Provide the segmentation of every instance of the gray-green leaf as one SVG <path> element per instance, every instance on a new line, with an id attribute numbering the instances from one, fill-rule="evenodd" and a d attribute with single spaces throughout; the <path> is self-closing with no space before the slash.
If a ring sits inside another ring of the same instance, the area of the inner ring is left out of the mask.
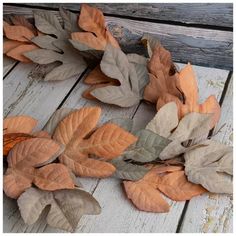
<path id="1" fill-rule="evenodd" d="M 41 35 L 43 36 L 39 35 L 41 36 L 34 37 L 31 41 L 38 46 L 43 49 L 53 50 L 54 51 L 61 52 L 61 50 L 56 47 L 52 44 L 56 39 L 54 37 L 47 35 Z"/>
<path id="2" fill-rule="evenodd" d="M 171 140 L 165 138 L 160 136 L 149 130 L 144 129 L 137 132 L 134 134 L 139 138 L 137 142 L 131 146 L 130 147 L 126 152 L 125 155 L 125 159 L 131 159 L 138 162 L 149 162 L 157 159 L 162 151 L 171 141 Z"/>
<path id="3" fill-rule="evenodd" d="M 21 215 L 26 224 L 31 224 L 35 223 L 38 218 L 43 210 L 47 205 L 51 205 L 50 210 L 47 216 L 47 222 L 50 226 L 71 232 L 74 232 L 82 215 L 100 214 L 101 210 L 98 202 L 94 199 L 92 195 L 84 191 L 79 189 L 69 190 L 59 190 L 51 192 L 45 191 L 40 190 L 35 188 L 28 188 L 17 200 Z"/>
<path id="4" fill-rule="evenodd" d="M 113 176 L 118 178 L 127 180 L 136 181 L 142 178 L 149 170 L 143 166 L 136 165 L 123 161 L 122 159 L 116 158 L 117 159 L 113 159 L 111 162 L 116 168 L 116 170 Z"/>

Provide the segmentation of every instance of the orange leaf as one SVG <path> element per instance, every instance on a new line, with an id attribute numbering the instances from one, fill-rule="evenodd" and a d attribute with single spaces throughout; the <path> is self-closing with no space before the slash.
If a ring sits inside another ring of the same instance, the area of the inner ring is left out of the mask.
<path id="1" fill-rule="evenodd" d="M 28 63 L 33 62 L 22 54 L 24 54 L 24 53 L 35 50 L 35 49 L 39 49 L 37 48 L 39 47 L 33 44 L 21 44 L 21 45 L 12 49 L 6 53 L 6 55 L 14 59 L 25 63 Z"/>
<path id="2" fill-rule="evenodd" d="M 41 189 L 51 191 L 62 189 L 72 189 L 75 187 L 73 181 L 67 168 L 67 167 L 62 164 L 57 164 L 53 163 L 55 164 L 50 164 L 43 167 L 35 171 L 35 177 L 33 181 L 35 185 Z"/>
<path id="3" fill-rule="evenodd" d="M 5 40 L 3 43 L 3 53 L 5 54 L 9 51 L 17 47 L 18 45 L 19 47 L 22 43 L 18 41 L 10 40 Z"/>
<path id="4" fill-rule="evenodd" d="M 177 201 L 181 201 L 190 200 L 192 197 L 197 196 L 205 192 L 207 192 L 208 191 L 201 186 L 202 185 L 194 184 L 188 181 L 184 173 L 184 171 L 177 171 L 165 175 L 160 177 L 160 180 L 158 186 L 159 190 L 162 192 L 167 196 L 173 200 Z"/>
<path id="5" fill-rule="evenodd" d="M 156 103 L 159 97 L 166 93 L 168 93 L 178 97 L 181 97 L 181 92 L 177 89 L 179 88 L 179 84 L 178 73 L 174 71 L 176 70 L 172 61 L 170 52 L 165 49 L 161 44 L 158 44 L 155 48 L 153 52 L 152 56 L 148 64 L 148 68 L 150 81 L 148 85 L 146 87 L 144 93 L 144 99 L 153 103 Z"/>
<path id="6" fill-rule="evenodd" d="M 51 136 L 47 131 L 42 130 L 40 131 L 34 132 L 33 135 L 39 138 L 49 138 L 50 140 Z"/>
<path id="7" fill-rule="evenodd" d="M 96 155 L 106 161 L 119 156 L 126 148 L 137 140 L 137 138 L 115 124 L 106 124 L 94 131 L 101 113 L 101 109 L 98 107 L 92 107 L 88 108 L 83 108 L 76 111 L 72 112 L 60 122 L 55 131 L 53 138 L 67 146 L 64 153 L 59 160 L 73 170 L 76 175 L 95 177 L 106 177 L 112 174 L 115 170 L 114 166 L 108 163 L 89 158 L 89 154 Z"/>
<path id="8" fill-rule="evenodd" d="M 71 34 L 72 40 L 78 41 L 88 46 L 97 50 L 104 50 L 107 44 L 108 43 L 117 48 L 119 48 L 119 45 L 112 35 L 107 29 L 105 25 L 105 20 L 102 12 L 101 11 L 86 4 L 82 4 L 81 7 L 80 15 L 78 23 L 81 28 L 88 32 L 76 32 Z"/>
<path id="9" fill-rule="evenodd" d="M 3 155 L 6 156 L 7 156 L 10 150 L 18 143 L 28 139 L 34 138 L 34 136 L 29 134 L 19 133 L 7 133 L 9 134 L 4 134 L 3 139 Z"/>
<path id="10" fill-rule="evenodd" d="M 5 118 L 3 122 L 3 132 L 4 134 L 9 133 L 31 133 L 33 129 L 36 126 L 37 122 L 38 121 L 29 116 L 25 116 L 21 115 L 22 116 L 17 116 L 9 117 Z"/>

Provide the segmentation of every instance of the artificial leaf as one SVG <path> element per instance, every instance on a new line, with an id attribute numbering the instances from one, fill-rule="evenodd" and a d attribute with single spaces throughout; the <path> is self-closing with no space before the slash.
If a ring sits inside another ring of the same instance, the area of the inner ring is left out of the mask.
<path id="1" fill-rule="evenodd" d="M 150 81 L 148 85 L 146 87 L 144 93 L 144 99 L 153 103 L 156 103 L 160 97 L 167 93 L 181 98 L 182 95 L 179 89 L 179 79 L 178 74 L 175 70 L 175 67 L 172 61 L 170 52 L 165 49 L 161 44 L 157 44 L 154 49 L 152 56 L 148 64 L 148 68 Z"/>
<path id="2" fill-rule="evenodd" d="M 12 40 L 4 40 L 3 45 L 3 53 L 5 54 L 11 50 L 17 47 L 22 44 L 21 42 Z"/>
<path id="3" fill-rule="evenodd" d="M 37 124 L 37 120 L 29 116 L 19 115 L 21 116 L 14 116 L 5 118 L 3 122 L 3 132 L 4 134 L 11 133 L 31 133 L 33 129 L 36 125 Z"/>
<path id="4" fill-rule="evenodd" d="M 163 137 L 162 137 L 155 133 L 149 130 L 144 129 L 144 130 L 137 131 L 135 134 L 138 137 L 138 141 L 134 144 L 126 151 L 125 155 L 125 159 L 131 159 L 140 162 L 149 162 L 158 159 L 159 155 L 162 151 L 171 141 Z"/>
<path id="5" fill-rule="evenodd" d="M 50 140 L 51 136 L 47 131 L 41 130 L 40 131 L 34 132 L 33 135 L 38 138 L 49 138 Z"/>
<path id="6" fill-rule="evenodd" d="M 61 121 L 55 130 L 53 138 L 66 146 L 64 153 L 60 158 L 60 161 L 69 167 L 77 175 L 95 177 L 106 177 L 112 174 L 115 170 L 114 166 L 109 163 L 89 158 L 89 154 L 92 154 L 104 160 L 109 160 L 121 155 L 126 148 L 137 140 L 136 137 L 114 124 L 109 123 L 102 126 L 94 131 L 101 113 L 101 109 L 98 107 L 90 107 L 84 108 L 72 112 Z"/>
<path id="7" fill-rule="evenodd" d="M 220 117 L 220 108 L 219 104 L 216 99 L 213 95 L 209 96 L 204 103 L 200 104 L 198 104 L 198 100 L 197 83 L 195 75 L 192 67 L 189 62 L 189 64 L 187 65 L 180 71 L 179 76 L 179 88 L 182 92 L 184 96 L 184 101 L 182 101 L 176 96 L 172 94 L 168 93 L 162 95 L 157 101 L 157 110 L 165 104 L 172 101 L 176 102 L 178 108 L 178 112 L 179 118 L 180 119 L 190 112 L 207 113 L 213 114 L 211 122 L 211 128 L 213 128 L 218 121 Z"/>
<path id="8" fill-rule="evenodd" d="M 56 110 L 51 117 L 45 126 L 44 129 L 46 131 L 50 134 L 52 135 L 54 133 L 55 129 L 60 121 L 64 119 L 67 115 L 74 111 L 74 109 L 68 108 L 61 108 L 57 110 Z"/>
<path id="9" fill-rule="evenodd" d="M 102 12 L 98 9 L 91 7 L 90 6 L 86 4 L 82 4 L 81 6 L 81 10 L 78 23 L 79 27 L 85 31 L 86 32 L 75 32 L 71 34 L 71 38 L 72 38 L 71 42 L 75 41 L 78 43 L 72 45 L 76 46 L 80 50 L 84 50 L 83 44 L 84 45 L 85 45 L 89 48 L 99 50 L 105 50 L 106 44 L 110 44 L 114 47 L 119 48 L 119 44 L 116 40 L 108 30 L 105 25 L 105 20 Z M 80 48 L 80 44 L 82 44 L 81 46 Z"/>
<path id="10" fill-rule="evenodd" d="M 52 192 L 44 191 L 33 188 L 29 188 L 26 192 L 21 195 L 17 201 L 20 211 L 22 217 L 25 223 L 30 225 L 36 222 L 43 210 L 47 205 L 51 206 L 46 219 L 48 224 L 53 227 L 68 231 L 70 232 L 74 232 L 77 226 L 80 219 L 83 215 L 95 215 L 100 214 L 101 210 L 98 202 L 88 193 L 84 191 L 79 189 L 69 190 L 59 190 Z"/>
<path id="11" fill-rule="evenodd" d="M 151 58 L 154 50 L 156 46 L 160 44 L 160 42 L 153 36 L 149 34 L 145 33 L 144 33 L 142 38 L 141 41 L 144 45 L 146 47 L 149 58 Z"/>
<path id="12" fill-rule="evenodd" d="M 124 161 L 121 159 L 117 158 L 111 161 L 111 163 L 115 166 L 116 170 L 114 174 L 112 175 L 115 177 L 126 180 L 130 180 L 135 181 L 141 179 L 148 171 L 148 169 L 143 166 L 135 165 Z"/>
<path id="13" fill-rule="evenodd" d="M 57 66 L 52 70 L 45 76 L 45 81 L 54 80 L 64 80 L 69 78 L 73 76 L 81 74 L 86 68 L 87 66 L 85 62 L 81 56 L 74 50 L 73 50 L 72 46 L 67 43 L 67 42 L 62 40 L 58 40 L 53 42 L 53 45 L 62 50 L 63 54 L 57 52 L 52 50 L 42 49 L 37 49 L 33 51 L 25 53 L 23 54 L 32 61 L 39 64 L 46 64 L 58 61 L 61 62 L 61 65 Z"/>
<path id="14" fill-rule="evenodd" d="M 55 38 L 51 36 L 47 35 L 39 35 L 41 36 L 34 37 L 31 41 L 39 47 L 43 49 L 46 49 L 55 51 L 60 53 L 62 52 L 58 47 L 54 46 L 53 42 L 55 41 Z"/>
<path id="15" fill-rule="evenodd" d="M 3 135 L 3 155 L 6 156 L 7 156 L 9 152 L 16 144 L 25 140 L 33 138 L 34 136 L 30 134 L 20 133 L 7 133 Z"/>
<path id="16" fill-rule="evenodd" d="M 201 147 L 196 148 L 189 151 L 184 154 L 185 162 L 185 173 L 187 176 L 188 180 L 197 184 L 201 184 L 205 188 L 211 192 L 216 193 L 227 193 L 232 194 L 233 190 L 233 151 L 232 147 L 226 146 L 213 140 L 208 140 L 201 142 Z"/>
<path id="17" fill-rule="evenodd" d="M 174 171 L 176 172 L 169 173 L 165 175 L 160 177 L 160 180 L 158 184 L 158 189 L 167 196 L 171 199 L 175 201 L 181 201 L 190 200 L 192 197 L 197 196 L 207 191 L 207 190 L 202 187 L 201 185 L 195 184 L 192 183 L 188 181 L 184 173 L 184 171 Z"/>
<path id="18" fill-rule="evenodd" d="M 170 137 L 171 133 L 177 126 L 179 121 L 178 118 L 177 107 L 175 103 L 173 102 L 169 103 L 168 103 L 159 110 L 155 116 L 148 124 L 146 127 L 147 130 L 150 130 L 155 133 L 163 137 L 168 138 Z"/>

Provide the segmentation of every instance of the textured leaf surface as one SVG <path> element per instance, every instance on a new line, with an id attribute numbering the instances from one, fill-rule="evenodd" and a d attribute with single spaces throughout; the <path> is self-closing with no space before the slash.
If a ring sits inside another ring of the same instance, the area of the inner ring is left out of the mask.
<path id="1" fill-rule="evenodd" d="M 232 147 L 226 146 L 215 141 L 211 140 L 207 140 L 202 142 L 202 146 L 189 151 L 184 154 L 185 162 L 185 173 L 187 176 L 188 180 L 197 184 L 201 184 L 205 188 L 211 192 L 216 193 L 227 193 L 232 194 L 233 190 L 233 156 Z"/>
<path id="2" fill-rule="evenodd" d="M 5 118 L 3 122 L 3 132 L 4 134 L 9 133 L 30 133 L 36 125 L 38 121 L 29 116 L 25 116 L 21 115 L 22 116 L 14 116 Z"/>
<path id="3" fill-rule="evenodd" d="M 50 210 L 47 216 L 47 222 L 50 226 L 54 227 L 71 232 L 74 232 L 82 215 L 95 215 L 100 214 L 101 210 L 98 202 L 88 193 L 82 190 L 77 189 L 73 190 L 59 190 L 52 192 L 44 191 L 33 188 L 29 188 L 26 192 L 22 194 L 18 200 L 18 204 L 22 217 L 27 224 L 33 224 L 38 218 L 42 211 L 47 205 L 51 205 Z"/>

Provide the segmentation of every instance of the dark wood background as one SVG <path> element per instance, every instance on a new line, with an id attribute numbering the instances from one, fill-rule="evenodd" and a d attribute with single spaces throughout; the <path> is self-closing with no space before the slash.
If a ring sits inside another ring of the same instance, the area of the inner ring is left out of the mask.
<path id="1" fill-rule="evenodd" d="M 185 63 L 190 62 L 193 64 L 224 69 L 233 70 L 233 4 L 229 3 L 181 3 L 177 4 L 153 3 L 144 3 L 140 4 L 136 3 L 129 4 L 107 3 L 102 4 L 89 4 L 97 7 L 103 11 L 109 28 L 113 34 L 118 40 L 125 52 L 133 52 L 144 53 L 144 49 L 140 42 L 140 38 L 144 32 L 149 33 L 158 37 L 163 45 L 170 50 L 175 61 Z M 13 14 L 22 14 L 28 17 L 32 17 L 32 10 L 36 8 L 38 9 L 54 11 L 58 15 L 58 7 L 62 6 L 74 12 L 80 12 L 80 3 L 71 3 L 34 3 L 30 4 L 4 4 L 4 15 Z"/>

